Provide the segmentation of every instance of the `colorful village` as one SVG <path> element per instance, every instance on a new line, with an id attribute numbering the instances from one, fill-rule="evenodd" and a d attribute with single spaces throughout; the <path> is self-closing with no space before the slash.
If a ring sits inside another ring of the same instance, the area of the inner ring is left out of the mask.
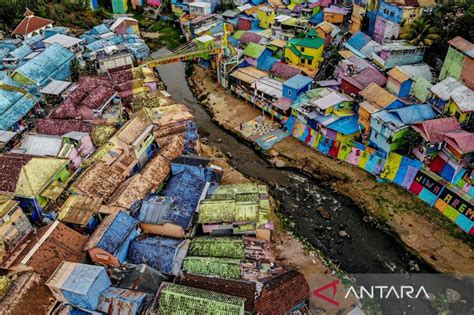
<path id="1" fill-rule="evenodd" d="M 426 19 L 442 4 L 434 0 L 339 1 L 329 0 L 170 0 L 64 1 L 81 12 L 109 12 L 88 29 L 58 23 L 33 5 L 21 7 L 21 19 L 0 32 L 0 314 L 395 314 L 382 305 L 382 311 L 355 298 L 335 307 L 312 291 L 326 284 L 325 277 L 352 273 L 423 272 L 454 274 L 474 274 L 474 192 L 474 43 L 459 35 L 447 39 L 444 58 L 433 58 L 432 46 L 441 39 Z M 389 263 L 361 258 L 334 259 L 358 255 L 352 248 L 372 245 L 374 251 L 393 246 L 411 259 L 400 259 L 400 268 L 385 268 Z M 447 303 L 441 307 L 438 299 L 429 300 L 436 314 L 468 314 L 466 306 L 453 312 L 450 307 L 473 304 L 472 295 L 453 300 L 447 292 Z M 164 28 L 144 29 L 155 22 L 175 30 L 177 45 L 152 46 L 149 41 L 164 36 Z M 364 227 L 358 234 L 349 221 L 339 221 L 343 211 L 354 211 Z M 169 85 L 185 72 L 186 87 L 195 99 L 183 96 Z M 292 194 L 304 184 L 319 188 Z M 261 174 L 272 170 L 274 181 Z"/>

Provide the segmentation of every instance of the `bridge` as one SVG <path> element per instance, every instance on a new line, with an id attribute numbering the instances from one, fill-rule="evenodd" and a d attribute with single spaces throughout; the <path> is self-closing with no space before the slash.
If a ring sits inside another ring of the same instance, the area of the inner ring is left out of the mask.
<path id="1" fill-rule="evenodd" d="M 214 55 L 219 54 L 223 52 L 223 48 L 219 46 L 212 46 L 202 49 L 204 48 L 199 49 L 190 45 L 184 45 L 190 47 L 180 48 L 157 58 L 149 60 L 144 60 L 143 63 L 149 67 L 154 68 L 166 64 L 177 62 L 190 60 L 208 55 Z"/>

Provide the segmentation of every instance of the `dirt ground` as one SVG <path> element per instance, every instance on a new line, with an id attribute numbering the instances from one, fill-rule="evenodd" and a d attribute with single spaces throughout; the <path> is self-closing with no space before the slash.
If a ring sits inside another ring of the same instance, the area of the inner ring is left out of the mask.
<path id="1" fill-rule="evenodd" d="M 385 223 L 388 228 L 402 240 L 411 251 L 422 258 L 440 272 L 461 274 L 474 273 L 474 252 L 470 244 L 454 236 L 455 233 L 464 233 L 456 229 L 452 223 L 435 209 L 430 207 L 414 196 L 395 185 L 377 182 L 373 176 L 358 168 L 323 155 L 308 147 L 293 137 L 287 137 L 267 152 L 270 162 L 279 167 L 289 166 L 298 168 L 311 175 L 317 179 L 330 184 L 331 188 L 350 199 L 370 215 Z M 210 73 L 200 67 L 196 67 L 190 83 L 198 98 L 210 111 L 215 121 L 225 128 L 239 134 L 239 125 L 261 114 L 261 110 L 239 98 L 229 94 L 217 84 Z"/>

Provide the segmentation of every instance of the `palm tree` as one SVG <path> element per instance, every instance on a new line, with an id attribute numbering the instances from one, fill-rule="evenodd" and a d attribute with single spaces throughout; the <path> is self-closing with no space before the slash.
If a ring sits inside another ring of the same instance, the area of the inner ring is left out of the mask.
<path id="1" fill-rule="evenodd" d="M 430 25 L 424 18 L 421 17 L 411 23 L 405 30 L 400 33 L 400 38 L 408 40 L 409 44 L 417 46 L 430 46 L 436 41 L 440 40 L 440 36 L 438 34 L 438 29 Z"/>

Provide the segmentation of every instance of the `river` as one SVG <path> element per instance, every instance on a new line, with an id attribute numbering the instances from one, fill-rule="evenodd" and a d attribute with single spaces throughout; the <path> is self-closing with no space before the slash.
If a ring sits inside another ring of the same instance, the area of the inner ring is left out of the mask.
<path id="1" fill-rule="evenodd" d="M 221 128 L 217 123 L 213 122 L 209 114 L 197 101 L 188 86 L 186 79 L 184 62 L 159 66 L 158 71 L 169 92 L 175 100 L 188 106 L 193 114 L 201 136 L 208 138 L 209 144 L 217 148 L 222 152 L 229 152 L 233 155 L 230 164 L 240 172 L 249 177 L 270 184 L 272 194 L 278 201 L 280 205 L 279 211 L 293 222 L 296 234 L 305 238 L 316 248 L 329 258 L 345 272 L 353 274 L 374 273 L 397 273 L 412 272 L 415 263 L 421 273 L 430 273 L 435 272 L 432 268 L 410 253 L 393 237 L 368 220 L 363 211 L 350 200 L 334 192 L 312 178 L 297 171 L 274 168 L 252 148 Z M 315 210 L 321 206 L 330 213 L 332 219 L 326 220 Z M 340 237 L 338 233 L 343 229 L 350 237 Z M 418 305 L 418 312 L 426 306 Z"/>

